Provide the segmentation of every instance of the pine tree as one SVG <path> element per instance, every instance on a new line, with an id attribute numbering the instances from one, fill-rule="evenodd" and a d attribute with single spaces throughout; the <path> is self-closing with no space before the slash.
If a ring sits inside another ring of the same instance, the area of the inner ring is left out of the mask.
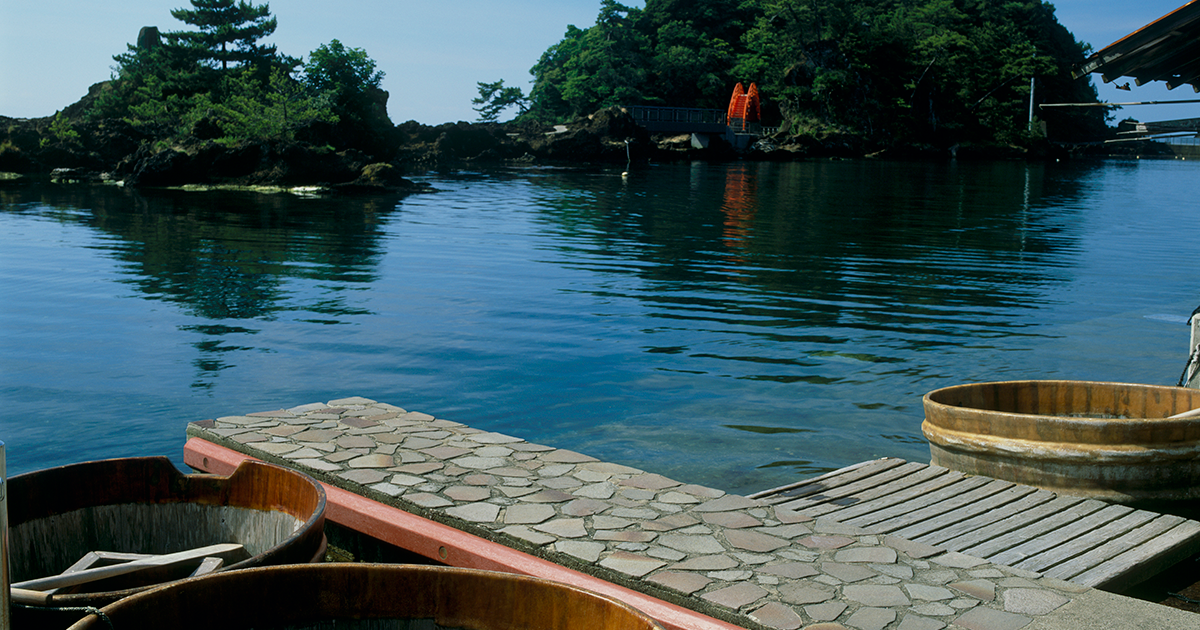
<path id="1" fill-rule="evenodd" d="M 257 41 L 272 34 L 278 25 L 276 19 L 270 15 L 269 4 L 252 5 L 244 0 L 189 0 L 194 9 L 173 9 L 171 15 L 182 22 L 197 27 L 199 31 L 178 31 L 165 33 L 164 36 L 170 44 L 185 47 L 195 55 L 197 61 L 219 63 L 222 70 L 226 70 L 230 62 L 247 65 L 274 59 L 276 55 L 275 46 L 259 46 Z"/>

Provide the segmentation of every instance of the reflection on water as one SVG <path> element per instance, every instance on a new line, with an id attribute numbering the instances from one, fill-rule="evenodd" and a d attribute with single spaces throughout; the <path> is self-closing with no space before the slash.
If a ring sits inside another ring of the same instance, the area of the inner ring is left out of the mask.
<path id="1" fill-rule="evenodd" d="M 754 217 L 758 207 L 755 190 L 757 179 L 750 171 L 751 165 L 740 161 L 727 168 L 724 199 L 721 210 L 725 215 L 723 241 L 727 249 L 734 253 L 745 245 L 745 241 L 750 235 L 753 227 Z M 734 256 L 728 259 L 732 262 L 745 263 L 741 259 Z"/>
<path id="2" fill-rule="evenodd" d="M 124 191 L 116 188 L 36 186 L 0 188 L 0 281 L 6 411 L 0 422 L 13 472 L 91 458 L 179 451 L 186 421 L 359 394 L 726 490 L 751 492 L 881 455 L 927 460 L 919 398 L 929 390 L 962 382 L 1016 378 L 1066 378 L 1172 383 L 1181 368 L 1186 329 L 1178 323 L 1200 300 L 1186 264 L 1196 252 L 1191 164 L 1171 162 L 1041 164 L 818 162 L 655 165 L 631 172 L 542 169 L 440 175 L 428 180 L 441 192 L 413 197 L 305 199 L 282 195 Z"/>

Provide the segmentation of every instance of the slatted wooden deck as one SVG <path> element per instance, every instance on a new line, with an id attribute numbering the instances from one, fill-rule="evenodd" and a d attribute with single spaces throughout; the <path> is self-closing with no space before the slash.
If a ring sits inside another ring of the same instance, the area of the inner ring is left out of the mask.
<path id="1" fill-rule="evenodd" d="M 1045 575 L 1107 590 L 1120 590 L 1150 577 L 1200 551 L 1200 522 L 1042 490 L 986 477 L 972 476 L 936 466 L 886 458 L 861 463 L 798 483 L 756 494 L 752 497 L 815 517 L 825 517 L 879 534 L 893 535 L 987 559 L 994 563 L 1040 572 Z"/>

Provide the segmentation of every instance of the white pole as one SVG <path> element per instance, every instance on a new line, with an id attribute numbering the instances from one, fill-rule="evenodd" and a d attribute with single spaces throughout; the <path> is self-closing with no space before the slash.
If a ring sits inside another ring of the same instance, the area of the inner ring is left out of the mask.
<path id="1" fill-rule="evenodd" d="M 1030 90 L 1029 113 L 1029 125 L 1030 131 L 1032 131 L 1034 118 L 1034 98 L 1035 78 L 1031 76 L 1030 83 Z"/>

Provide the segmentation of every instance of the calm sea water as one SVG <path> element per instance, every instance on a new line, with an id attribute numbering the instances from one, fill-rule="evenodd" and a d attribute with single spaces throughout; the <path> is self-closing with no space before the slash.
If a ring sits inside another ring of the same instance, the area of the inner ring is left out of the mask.
<path id="1" fill-rule="evenodd" d="M 938 387 L 985 380 L 1052 378 L 1175 384 L 1186 357 L 1186 318 L 1200 302 L 1200 204 L 1196 200 L 1197 165 L 1181 161 L 1085 161 L 1053 164 L 821 161 L 796 163 L 675 164 L 637 168 L 623 181 L 618 170 L 530 169 L 435 175 L 424 178 L 440 192 L 404 198 L 301 198 L 285 194 L 129 191 L 113 187 L 33 185 L 0 187 L 0 437 L 7 445 L 9 474 L 90 459 L 163 453 L 181 464 L 185 425 L 190 421 L 359 395 L 725 490 L 750 493 L 882 455 L 928 461 L 922 430 L 921 395 Z"/>

